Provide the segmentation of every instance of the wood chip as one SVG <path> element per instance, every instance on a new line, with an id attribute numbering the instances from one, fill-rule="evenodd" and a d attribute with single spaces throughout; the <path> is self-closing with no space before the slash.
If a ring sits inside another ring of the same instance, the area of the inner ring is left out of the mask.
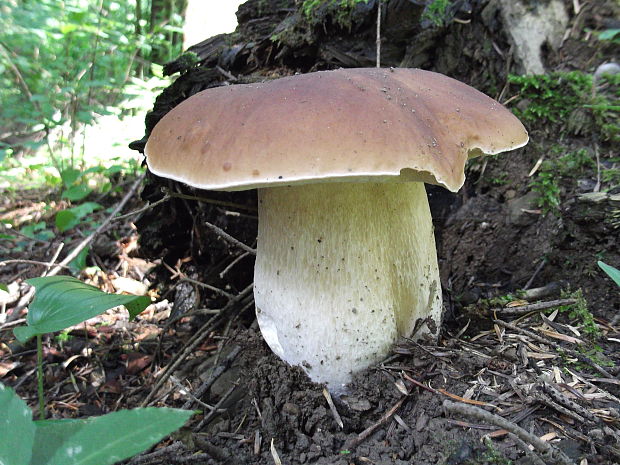
<path id="1" fill-rule="evenodd" d="M 275 448 L 274 442 L 274 438 L 272 438 L 271 441 L 270 447 L 270 451 L 274 461 L 275 465 L 282 465 L 282 463 L 277 452 Z"/>
<path id="2" fill-rule="evenodd" d="M 543 353 L 539 352 L 527 351 L 526 353 L 528 357 L 538 360 L 549 360 L 557 358 L 557 355 L 549 353 Z"/>
<path id="3" fill-rule="evenodd" d="M 558 436 L 556 432 L 550 432 L 542 436 L 540 436 L 540 439 L 547 442 L 551 441 L 553 439 L 557 438 Z"/>
<path id="4" fill-rule="evenodd" d="M 260 455 L 261 444 L 262 442 L 262 438 L 259 430 L 258 429 L 255 431 L 254 440 L 254 455 Z"/>
<path id="5" fill-rule="evenodd" d="M 334 403 L 330 393 L 329 392 L 326 388 L 323 388 L 323 395 L 325 398 L 330 408 L 330 410 L 336 422 L 340 429 L 343 429 L 344 426 L 341 418 Z"/>
<path id="6" fill-rule="evenodd" d="M 561 333 L 554 331 L 543 329 L 538 329 L 538 331 L 548 336 L 549 337 L 573 344 L 583 344 L 582 340 L 572 336 L 565 335 Z"/>
<path id="7" fill-rule="evenodd" d="M 464 403 L 473 405 L 482 406 L 490 406 L 495 408 L 499 408 L 498 407 L 488 403 L 471 399 L 467 399 L 451 393 L 440 387 L 437 391 L 450 398 Z"/>

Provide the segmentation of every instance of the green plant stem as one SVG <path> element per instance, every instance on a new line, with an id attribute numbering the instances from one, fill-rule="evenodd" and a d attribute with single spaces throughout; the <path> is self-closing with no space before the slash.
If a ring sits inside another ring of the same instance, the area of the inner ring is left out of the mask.
<path id="1" fill-rule="evenodd" d="M 45 420 L 45 400 L 44 396 L 43 375 L 43 365 L 42 342 L 42 335 L 38 334 L 36 337 L 37 343 L 37 375 L 38 387 L 39 409 L 39 416 L 40 420 Z"/>

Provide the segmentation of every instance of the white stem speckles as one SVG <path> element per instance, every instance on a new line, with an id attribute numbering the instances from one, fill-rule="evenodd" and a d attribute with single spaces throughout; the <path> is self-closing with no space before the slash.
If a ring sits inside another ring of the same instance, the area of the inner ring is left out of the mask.
<path id="1" fill-rule="evenodd" d="M 441 297 L 432 223 L 424 186 L 417 182 L 403 183 L 325 183 L 263 189 L 259 190 L 259 235 L 255 273 L 255 296 L 258 321 L 265 340 L 276 354 L 292 365 L 301 365 L 313 381 L 327 383 L 332 390 L 337 390 L 351 379 L 351 374 L 378 362 L 386 356 L 399 337 L 410 335 L 418 319 L 432 318 L 433 323 L 420 332 L 436 334 L 441 320 Z"/>

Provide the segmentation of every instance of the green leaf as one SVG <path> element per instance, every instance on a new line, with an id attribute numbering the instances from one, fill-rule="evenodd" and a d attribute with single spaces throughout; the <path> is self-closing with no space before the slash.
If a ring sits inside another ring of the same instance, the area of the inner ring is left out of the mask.
<path id="1" fill-rule="evenodd" d="M 59 231 L 63 232 L 74 227 L 79 224 L 81 219 L 98 209 L 102 206 L 94 202 L 86 202 L 75 207 L 57 212 L 55 219 L 55 224 Z"/>
<path id="2" fill-rule="evenodd" d="M 615 28 L 613 29 L 608 29 L 599 33 L 598 38 L 601 40 L 610 40 L 614 39 L 617 35 L 620 35 L 620 30 L 619 28 Z"/>
<path id="3" fill-rule="evenodd" d="M 88 256 L 90 251 L 90 247 L 86 247 L 82 249 L 75 259 L 74 259 L 68 264 L 69 268 L 72 272 L 77 274 L 85 268 L 86 268 L 86 260 Z"/>
<path id="4" fill-rule="evenodd" d="M 64 24 L 59 27 L 59 31 L 64 35 L 68 34 L 78 29 L 80 27 L 76 24 Z"/>
<path id="5" fill-rule="evenodd" d="M 133 456 L 147 449 L 172 432 L 184 425 L 194 412 L 185 410 L 165 408 L 141 408 L 132 410 L 124 410 L 97 417 L 80 420 L 52 420 L 35 422 L 36 430 L 34 449 L 30 465 L 58 464 L 67 465 L 109 465 Z"/>
<path id="6" fill-rule="evenodd" d="M 5 465 L 23 465 L 29 463 L 31 458 L 32 450 L 35 434 L 35 426 L 32 420 L 32 413 L 30 409 L 22 399 L 15 394 L 14 390 L 0 383 L 0 439 L 0 464 Z"/>
<path id="7" fill-rule="evenodd" d="M 75 182 L 81 175 L 81 171 L 77 169 L 73 168 L 65 168 L 60 174 L 62 180 L 64 184 L 67 188 L 72 186 Z"/>
<path id="8" fill-rule="evenodd" d="M 83 199 L 89 195 L 93 191 L 85 184 L 80 184 L 71 187 L 64 191 L 61 198 L 65 198 L 71 201 L 79 201 Z"/>
<path id="9" fill-rule="evenodd" d="M 619 270 L 612 266 L 608 265 L 601 261 L 596 262 L 602 270 L 619 286 L 620 286 L 620 270 Z"/>
<path id="10" fill-rule="evenodd" d="M 0 283 L 0 290 L 8 293 L 9 291 L 9 289 L 7 285 Z"/>
<path id="11" fill-rule="evenodd" d="M 62 210 L 56 213 L 55 220 L 55 224 L 57 228 L 61 233 L 79 224 L 79 220 L 76 215 L 72 211 L 68 210 Z"/>
<path id="12" fill-rule="evenodd" d="M 27 319 L 28 326 L 19 327 L 14 329 L 14 333 L 18 340 L 25 342 L 35 335 L 62 330 L 93 317 L 111 308 L 121 305 L 126 306 L 132 319 L 150 304 L 150 298 L 145 296 L 117 295 L 105 293 L 72 277 L 64 276 L 54 276 L 30 279 L 26 281 L 35 287 L 36 291 L 35 297 L 29 308 Z"/>
<path id="13" fill-rule="evenodd" d="M 78 218 L 82 218 L 101 208 L 101 205 L 95 202 L 86 202 L 70 209 L 70 210 L 76 214 Z"/>

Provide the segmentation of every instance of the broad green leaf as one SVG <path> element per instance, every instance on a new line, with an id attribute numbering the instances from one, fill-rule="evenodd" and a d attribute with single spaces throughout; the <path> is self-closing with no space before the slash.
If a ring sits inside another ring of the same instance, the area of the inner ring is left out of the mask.
<path id="1" fill-rule="evenodd" d="M 66 231 L 79 224 L 79 220 L 76 215 L 72 211 L 68 210 L 62 210 L 56 213 L 55 220 L 55 224 L 57 228 L 60 232 Z"/>
<path id="2" fill-rule="evenodd" d="M 150 298 L 145 296 L 118 295 L 105 293 L 72 277 L 64 276 L 54 276 L 30 279 L 26 281 L 35 287 L 35 297 L 29 308 L 27 319 L 28 326 L 19 327 L 14 329 L 14 334 L 21 342 L 25 342 L 35 335 L 62 330 L 93 317 L 111 308 L 122 305 L 126 307 L 132 319 L 150 304 Z"/>
<path id="3" fill-rule="evenodd" d="M 612 266 L 608 265 L 601 261 L 597 262 L 599 266 L 619 287 L 620 285 L 620 270 L 619 270 Z"/>
<path id="4" fill-rule="evenodd" d="M 59 231 L 63 232 L 78 225 L 83 217 L 88 215 L 101 207 L 102 206 L 94 202 L 87 202 L 68 209 L 57 212 L 55 219 L 55 224 Z"/>
<path id="5" fill-rule="evenodd" d="M 35 426 L 32 420 L 32 413 L 30 409 L 26 404 L 11 388 L 7 387 L 0 383 L 0 439 L 0 465 L 21 465 L 28 464 L 31 458 L 33 444 L 35 435 Z"/>
<path id="6" fill-rule="evenodd" d="M 30 465 L 58 464 L 67 465 L 109 465 L 133 456 L 145 450 L 185 424 L 194 412 L 185 410 L 164 408 L 142 408 L 131 410 L 124 410 L 97 417 L 80 420 L 69 420 L 41 421 L 35 422 L 36 428 L 34 449 Z"/>
<path id="7" fill-rule="evenodd" d="M 64 35 L 68 34 L 78 29 L 80 27 L 76 24 L 64 24 L 59 27 L 59 31 Z"/>
<path id="8" fill-rule="evenodd" d="M 76 214 L 78 218 L 82 218 L 101 208 L 101 205 L 95 202 L 86 202 L 69 209 Z"/>
<path id="9" fill-rule="evenodd" d="M 7 285 L 0 283 L 0 291 L 3 291 L 8 293 L 9 291 L 9 289 Z"/>
<path id="10" fill-rule="evenodd" d="M 70 187 L 81 175 L 81 171 L 77 169 L 73 168 L 65 168 L 60 174 L 61 178 L 63 182 L 66 187 Z"/>
<path id="11" fill-rule="evenodd" d="M 82 200 L 88 196 L 93 190 L 85 184 L 78 184 L 80 185 L 75 185 L 69 188 L 63 192 L 62 197 L 67 199 L 71 201 L 78 201 Z"/>
<path id="12" fill-rule="evenodd" d="M 599 32 L 598 38 L 601 40 L 610 40 L 614 39 L 617 35 L 620 35 L 620 29 L 618 28 L 612 28 L 614 29 L 609 29 L 605 30 L 600 33 Z"/>
<path id="13" fill-rule="evenodd" d="M 72 272 L 77 274 L 85 268 L 86 268 L 86 260 L 88 256 L 90 251 L 90 247 L 86 247 L 81 250 L 77 257 L 68 264 L 69 268 Z"/>

